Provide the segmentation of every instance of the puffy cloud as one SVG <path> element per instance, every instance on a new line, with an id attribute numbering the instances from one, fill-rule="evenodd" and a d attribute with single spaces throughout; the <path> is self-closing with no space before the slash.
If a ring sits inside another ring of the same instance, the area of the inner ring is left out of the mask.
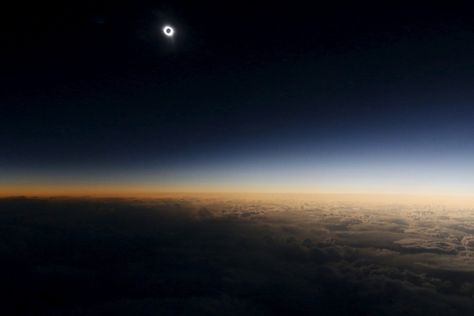
<path id="1" fill-rule="evenodd" d="M 42 315 L 157 315 L 195 314 L 256 315 L 320 314 L 329 315 L 353 314 L 398 315 L 445 315 L 468 314 L 473 313 L 474 256 L 469 255 L 473 245 L 473 236 L 465 233 L 466 227 L 474 221 L 464 213 L 455 211 L 444 217 L 435 209 L 419 210 L 413 207 L 376 207 L 325 204 L 317 202 L 302 205 L 294 202 L 215 200 L 170 200 L 4 199 L 0 201 L 0 254 L 2 258 L 0 274 L 3 287 L 10 290 L 4 297 L 4 312 Z"/>

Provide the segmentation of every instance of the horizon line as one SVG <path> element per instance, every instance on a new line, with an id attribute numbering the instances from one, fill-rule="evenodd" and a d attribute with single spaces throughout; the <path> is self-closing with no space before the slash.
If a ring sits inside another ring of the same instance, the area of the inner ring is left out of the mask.
<path id="1" fill-rule="evenodd" d="M 82 192 L 78 191 L 72 192 L 5 192 L 0 191 L 0 199 L 28 198 L 31 199 L 92 199 L 142 199 L 144 200 L 166 198 L 197 198 L 201 197 L 210 198 L 229 198 L 248 199 L 255 198 L 267 200 L 278 200 L 285 199 L 307 201 L 332 201 L 366 203 L 403 203 L 451 205 L 455 206 L 474 207 L 474 194 L 456 194 L 454 193 L 444 194 L 385 192 L 287 192 L 227 191 L 164 191 L 142 192 Z"/>

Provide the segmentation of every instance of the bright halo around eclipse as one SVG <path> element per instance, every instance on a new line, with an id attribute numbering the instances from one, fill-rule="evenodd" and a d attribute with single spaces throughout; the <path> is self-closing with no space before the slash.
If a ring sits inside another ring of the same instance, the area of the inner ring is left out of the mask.
<path id="1" fill-rule="evenodd" d="M 175 32 L 174 28 L 168 25 L 165 25 L 162 29 L 163 33 L 168 37 L 172 37 L 173 36 Z"/>

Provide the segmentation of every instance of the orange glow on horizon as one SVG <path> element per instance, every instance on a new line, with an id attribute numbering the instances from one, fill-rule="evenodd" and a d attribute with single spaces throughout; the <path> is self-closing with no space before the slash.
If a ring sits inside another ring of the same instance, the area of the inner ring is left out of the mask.
<path id="1" fill-rule="evenodd" d="M 414 194 L 382 192 L 333 192 L 321 190 L 287 190 L 271 188 L 234 187 L 174 186 L 142 185 L 127 186 L 123 185 L 18 185 L 12 186 L 0 185 L 0 198 L 19 196 L 44 198 L 53 197 L 86 197 L 134 198 L 192 197 L 241 198 L 275 199 L 324 200 L 371 203 L 400 203 L 441 204 L 466 207 L 474 207 L 474 195 L 414 193 Z"/>

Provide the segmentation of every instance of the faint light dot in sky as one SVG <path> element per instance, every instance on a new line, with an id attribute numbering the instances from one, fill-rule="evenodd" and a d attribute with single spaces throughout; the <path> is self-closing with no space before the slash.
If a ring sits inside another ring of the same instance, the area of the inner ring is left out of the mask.
<path id="1" fill-rule="evenodd" d="M 175 32 L 174 28 L 168 25 L 167 25 L 165 26 L 164 26 L 162 30 L 163 30 L 163 32 L 166 36 L 171 37 L 173 36 Z"/>

